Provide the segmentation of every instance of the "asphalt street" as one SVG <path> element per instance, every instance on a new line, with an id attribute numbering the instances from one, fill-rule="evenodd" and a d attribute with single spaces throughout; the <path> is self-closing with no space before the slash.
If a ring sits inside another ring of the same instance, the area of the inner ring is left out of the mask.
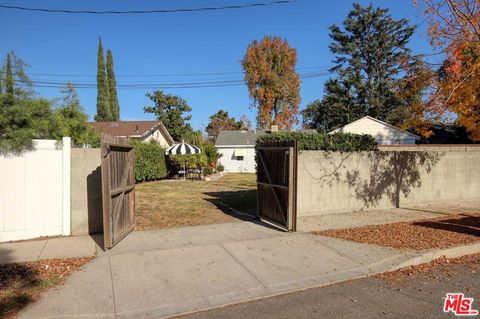
<path id="1" fill-rule="evenodd" d="M 388 281 L 374 277 L 360 279 L 322 287 L 310 289 L 260 300 L 203 311 L 175 318 L 182 319 L 223 318 L 253 319 L 304 318 L 454 318 L 453 313 L 445 314 L 442 309 L 446 292 L 463 292 L 465 296 L 475 298 L 473 308 L 480 310 L 479 302 L 480 296 L 480 264 L 469 264 L 467 265 L 449 265 L 435 268 L 425 273 L 410 275 L 404 275 L 397 279 Z"/>

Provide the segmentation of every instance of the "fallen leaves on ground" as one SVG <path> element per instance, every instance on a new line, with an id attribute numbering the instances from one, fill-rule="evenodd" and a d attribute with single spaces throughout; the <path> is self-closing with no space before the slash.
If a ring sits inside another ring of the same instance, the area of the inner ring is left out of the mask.
<path id="1" fill-rule="evenodd" d="M 409 249 L 420 250 L 438 248 L 445 248 L 473 243 L 480 240 L 480 214 L 476 213 L 464 214 L 438 218 L 407 222 L 403 222 L 380 225 L 373 225 L 354 228 L 313 232 L 314 234 L 319 235 L 339 238 L 347 240 L 384 246 L 402 249 Z"/>
<path id="2" fill-rule="evenodd" d="M 0 265 L 0 318 L 15 318 L 18 311 L 37 298 L 40 293 L 53 286 L 62 283 L 66 276 L 77 270 L 95 257 L 85 257 L 83 258 L 53 259 L 34 262 L 20 263 L 11 263 Z"/>
<path id="3" fill-rule="evenodd" d="M 428 263 L 412 266 L 406 267 L 395 271 L 379 274 L 374 277 L 382 279 L 388 282 L 403 281 L 407 277 L 411 277 L 416 276 L 420 274 L 426 274 L 435 270 L 439 270 L 443 271 L 452 277 L 454 273 L 454 268 L 448 266 L 455 265 L 464 265 L 471 266 L 473 270 L 471 270 L 476 272 L 480 264 L 480 254 L 474 254 L 472 255 L 468 255 L 456 258 L 447 258 L 444 256 L 434 260 Z"/>

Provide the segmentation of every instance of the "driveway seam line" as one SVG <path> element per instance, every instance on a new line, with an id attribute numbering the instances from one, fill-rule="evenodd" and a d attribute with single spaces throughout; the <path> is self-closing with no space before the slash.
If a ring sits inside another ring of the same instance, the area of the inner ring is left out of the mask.
<path id="1" fill-rule="evenodd" d="M 339 255 L 344 256 L 353 261 L 365 267 L 371 272 L 373 271 L 369 266 L 356 259 L 341 252 L 329 245 L 325 243 L 314 237 L 313 238 L 314 240 L 319 243 L 334 251 L 339 254 Z"/>
<path id="2" fill-rule="evenodd" d="M 245 265 L 230 252 L 222 243 L 219 243 L 219 247 L 220 246 L 241 266 L 259 283 L 262 287 L 268 290 L 268 287 L 260 281 L 254 273 Z"/>
<path id="3" fill-rule="evenodd" d="M 115 319 L 117 315 L 116 307 L 116 303 L 114 287 L 113 281 L 113 277 L 111 263 L 111 256 L 108 256 L 109 266 L 110 277 L 111 281 L 112 295 L 114 311 L 113 314 Z"/>
<path id="4" fill-rule="evenodd" d="M 46 240 L 45 243 L 42 248 L 38 256 L 37 257 L 36 261 L 37 259 L 37 261 L 40 260 L 40 256 L 42 255 L 49 240 Z"/>
<path id="5" fill-rule="evenodd" d="M 224 231 L 220 228 L 219 229 L 221 233 L 222 233 L 227 237 L 234 241 L 237 241 L 237 239 L 229 235 Z"/>

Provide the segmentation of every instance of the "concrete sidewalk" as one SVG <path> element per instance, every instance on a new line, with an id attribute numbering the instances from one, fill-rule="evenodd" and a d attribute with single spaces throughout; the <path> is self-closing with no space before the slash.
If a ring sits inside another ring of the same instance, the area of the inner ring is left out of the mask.
<path id="1" fill-rule="evenodd" d="M 49 291 L 39 300 L 20 313 L 20 318 L 158 318 L 297 290 L 365 276 L 387 270 L 403 263 L 416 255 L 414 251 L 400 251 L 377 246 L 348 242 L 342 240 L 299 233 L 286 233 L 253 222 L 238 222 L 236 223 L 189 227 L 177 229 L 137 232 L 131 234 L 111 251 L 98 253 L 98 257 L 79 271 L 67 278 L 65 284 Z"/>
<path id="2" fill-rule="evenodd" d="M 9 263 L 17 263 L 41 260 L 44 259 L 70 258 L 79 257 L 94 256 L 97 252 L 97 245 L 93 237 L 87 236 L 74 236 L 70 237 L 60 237 L 25 241 L 6 243 L 0 243 L 0 264 Z"/>

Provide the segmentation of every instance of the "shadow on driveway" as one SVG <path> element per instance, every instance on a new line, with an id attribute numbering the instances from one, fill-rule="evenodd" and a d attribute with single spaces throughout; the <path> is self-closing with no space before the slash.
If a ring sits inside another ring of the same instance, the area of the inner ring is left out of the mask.
<path id="1" fill-rule="evenodd" d="M 250 221 L 257 218 L 256 213 L 257 198 L 256 197 L 256 189 L 249 189 L 245 190 L 229 191 L 207 192 L 202 193 L 210 197 L 203 199 L 214 204 L 222 212 L 235 218 L 246 221 Z"/>

